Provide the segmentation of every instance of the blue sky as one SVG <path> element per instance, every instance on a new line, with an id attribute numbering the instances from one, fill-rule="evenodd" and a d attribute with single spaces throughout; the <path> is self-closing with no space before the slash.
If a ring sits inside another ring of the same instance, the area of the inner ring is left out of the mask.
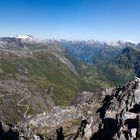
<path id="1" fill-rule="evenodd" d="M 67 39 L 71 40 L 72 39 L 76 39 L 80 40 L 85 39 L 94 39 L 107 41 L 124 40 L 131 40 L 136 42 L 140 42 L 140 0 L 0 0 L 0 36 L 24 35 L 26 34 L 33 35 L 40 38 L 48 38 Z"/>

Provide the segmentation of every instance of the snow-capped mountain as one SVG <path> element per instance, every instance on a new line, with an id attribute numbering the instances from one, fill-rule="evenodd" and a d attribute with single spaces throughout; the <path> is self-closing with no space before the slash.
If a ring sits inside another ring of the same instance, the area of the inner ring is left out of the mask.
<path id="1" fill-rule="evenodd" d="M 20 36 L 21 35 L 17 36 L 19 35 L 15 36 L 15 38 L 26 39 L 33 39 L 34 37 L 30 35 L 26 35 Z"/>
<path id="2" fill-rule="evenodd" d="M 114 42 L 116 41 L 112 42 L 106 42 L 105 41 L 106 45 L 114 47 L 123 47 L 123 48 L 127 46 L 134 47 L 137 45 L 137 44 L 132 41 L 126 40 L 120 40 L 118 41 Z"/>
<path id="3" fill-rule="evenodd" d="M 37 38 L 33 37 L 35 36 L 27 35 L 20 35 L 22 36 L 18 35 L 16 36 L 15 37 L 15 38 L 20 39 L 22 40 L 20 41 L 27 42 L 41 42 L 41 40 Z"/>

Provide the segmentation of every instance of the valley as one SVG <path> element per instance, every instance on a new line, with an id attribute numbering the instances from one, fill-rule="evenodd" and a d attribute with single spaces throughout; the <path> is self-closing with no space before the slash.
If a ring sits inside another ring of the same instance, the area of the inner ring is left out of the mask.
<path id="1" fill-rule="evenodd" d="M 44 139 L 55 139 L 59 136 L 59 132 L 64 135 L 65 139 L 76 140 L 96 139 L 91 137 L 104 140 L 102 133 L 107 133 L 104 122 L 105 120 L 110 121 L 116 126 L 116 130 L 113 130 L 109 140 L 114 137 L 118 137 L 119 132 L 118 127 L 114 124 L 115 116 L 117 113 L 121 114 L 121 111 L 128 105 L 121 104 L 124 99 L 127 103 L 128 97 L 126 93 L 130 93 L 136 90 L 135 94 L 138 96 L 137 101 L 139 98 L 139 87 L 137 87 L 137 83 L 139 83 L 139 78 L 133 78 L 136 77 L 140 77 L 140 73 L 139 69 L 140 63 L 140 55 L 139 44 L 135 44 L 131 42 L 121 41 L 111 43 L 95 41 L 77 41 L 55 40 L 39 40 L 31 36 L 26 36 L 26 38 L 18 37 L 6 37 L 0 38 L 0 119 L 5 128 L 9 127 L 13 131 L 15 130 L 11 127 L 6 125 L 10 123 L 14 125 L 18 131 L 20 135 L 30 140 L 42 140 L 41 137 Z M 134 120 L 137 114 L 132 114 L 127 110 L 125 113 L 130 115 L 130 120 L 132 115 L 134 115 Z M 138 104 L 139 101 L 132 103 L 131 108 Z M 115 104 L 119 112 L 114 112 Z M 98 138 L 98 133 L 101 133 L 102 138 Z M 105 102 L 106 98 L 110 98 Z M 97 137 L 93 134 L 97 133 Z M 109 114 L 112 110 L 112 115 Z M 104 127 L 100 130 L 99 127 Z M 79 125 L 80 129 L 77 129 Z M 105 114 L 110 116 L 105 116 Z"/>

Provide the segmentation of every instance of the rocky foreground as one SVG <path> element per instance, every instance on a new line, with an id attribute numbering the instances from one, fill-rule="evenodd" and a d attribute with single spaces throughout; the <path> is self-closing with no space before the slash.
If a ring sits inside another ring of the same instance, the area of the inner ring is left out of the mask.
<path id="1" fill-rule="evenodd" d="M 140 78 L 135 78 L 134 80 L 129 82 L 124 85 L 119 86 L 116 88 L 107 90 L 101 93 L 93 94 L 89 92 L 84 92 L 76 96 L 73 100 L 70 105 L 66 107 L 58 106 L 47 112 L 33 116 L 30 118 L 16 124 L 3 124 L 5 123 L 0 124 L 0 140 L 6 140 L 6 138 L 10 137 L 10 140 L 19 140 L 17 139 L 24 140 L 44 140 L 48 139 L 53 140 L 57 139 L 58 140 L 118 140 L 140 140 Z"/>

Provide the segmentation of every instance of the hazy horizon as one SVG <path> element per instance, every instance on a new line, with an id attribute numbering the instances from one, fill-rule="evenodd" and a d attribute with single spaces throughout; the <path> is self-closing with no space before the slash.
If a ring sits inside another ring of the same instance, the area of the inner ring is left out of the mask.
<path id="1" fill-rule="evenodd" d="M 69 41 L 93 41 L 103 43 L 110 43 L 113 42 L 111 43 L 115 42 L 113 43 L 121 41 L 119 42 L 128 42 L 138 44 L 140 43 L 140 41 L 138 42 L 136 42 L 132 40 L 107 40 L 109 41 L 105 40 L 100 40 L 92 38 L 93 39 L 72 39 L 58 38 L 60 39 L 56 38 L 51 37 L 53 38 L 44 38 L 46 37 L 43 38 L 35 36 L 30 34 L 31 35 L 27 34 L 23 34 L 25 35 L 11 35 L 3 36 L 0 35 L 0 38 L 7 37 L 18 37 L 16 38 L 20 37 L 19 38 L 21 37 L 22 39 L 22 36 L 24 37 L 25 36 L 30 36 L 36 39 L 39 39 L 40 41 L 43 40 L 41 41 L 45 40 L 43 41 L 47 40 L 45 41 L 49 40 L 53 40 L 64 41 L 62 40 Z"/>

